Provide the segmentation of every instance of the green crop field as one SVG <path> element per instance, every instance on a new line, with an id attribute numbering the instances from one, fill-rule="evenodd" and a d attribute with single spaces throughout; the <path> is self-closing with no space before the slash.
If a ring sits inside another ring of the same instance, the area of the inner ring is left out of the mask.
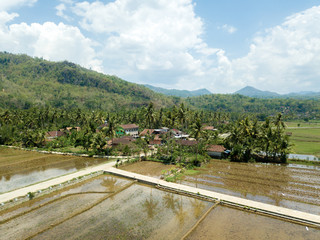
<path id="1" fill-rule="evenodd" d="M 287 129 L 287 133 L 288 132 L 292 133 L 291 139 L 291 143 L 293 143 L 294 144 L 292 148 L 292 153 L 303 154 L 309 154 L 313 155 L 320 156 L 320 124 L 319 127 L 307 128 L 300 127 L 300 128 Z"/>
<path id="2" fill-rule="evenodd" d="M 309 127 L 313 128 L 314 127 L 319 127 L 320 129 L 320 121 L 316 121 L 304 122 L 299 122 L 295 121 L 293 122 L 285 122 L 286 126 L 289 128 L 306 127 L 310 128 Z"/>

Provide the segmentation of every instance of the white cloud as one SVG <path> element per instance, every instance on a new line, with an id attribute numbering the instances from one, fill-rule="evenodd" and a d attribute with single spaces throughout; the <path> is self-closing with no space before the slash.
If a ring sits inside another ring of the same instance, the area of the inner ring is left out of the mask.
<path id="1" fill-rule="evenodd" d="M 46 22 L 42 24 L 34 23 L 30 25 L 23 23 L 10 25 L 5 28 L 0 29 L 0 44 L 1 48 L 0 51 L 7 51 L 15 53 L 27 53 L 28 55 L 42 57 L 46 59 L 58 61 L 64 60 L 68 60 L 89 68 L 90 67 L 101 72 L 100 64 L 102 63 L 96 58 L 96 54 L 94 48 L 94 42 L 83 36 L 79 29 L 76 27 L 66 25 L 62 23 L 57 24 L 50 22 Z"/>
<path id="2" fill-rule="evenodd" d="M 250 85 L 260 88 L 285 93 L 283 92 L 306 90 L 320 91 L 320 86 L 319 82 L 320 76 L 320 30 L 318 26 L 320 25 L 320 7 L 314 7 L 300 13 L 295 14 L 287 18 L 283 24 L 266 30 L 264 33 L 259 35 L 254 38 L 248 54 L 244 57 L 230 61 L 229 68 L 217 77 L 224 80 L 232 90 L 237 90 L 237 88 Z"/>
<path id="3" fill-rule="evenodd" d="M 17 53 L 24 53 L 52 60 L 68 60 L 110 74 L 115 74 L 127 80 L 131 81 L 184 89 L 193 89 L 205 87 L 214 92 L 233 92 L 248 84 L 261 89 L 281 92 L 308 90 L 320 91 L 320 27 L 320 7 L 314 7 L 288 17 L 283 23 L 254 36 L 249 52 L 246 56 L 230 60 L 224 50 L 210 47 L 203 41 L 204 25 L 201 19 L 195 15 L 194 6 L 191 0 L 117 0 L 113 2 L 105 3 L 100 1 L 90 2 L 77 2 L 70 0 L 60 0 L 60 4 L 56 7 L 57 13 L 60 17 L 79 19 L 80 28 L 85 29 L 83 34 L 78 27 L 50 22 L 28 24 L 24 23 L 16 24 L 8 24 L 19 14 L 0 11 L 0 51 L 7 51 Z M 237 29 L 229 25 L 224 25 L 220 28 L 230 33 L 234 33 Z M 33 4 L 36 0 L 24 1 L 11 1 L 17 4 Z M 0 7 L 7 9 L 9 5 L 4 6 L 2 1 Z M 70 9 L 76 15 L 70 16 L 65 13 L 71 14 Z M 95 41 L 91 40 L 88 36 L 95 37 Z"/>
<path id="4" fill-rule="evenodd" d="M 236 32 L 237 30 L 235 27 L 227 24 L 225 24 L 223 25 L 218 27 L 218 29 L 222 29 L 224 31 L 229 32 L 227 33 L 232 34 Z"/>
<path id="5" fill-rule="evenodd" d="M 11 13 L 11 14 L 4 11 L 0 11 L 0 26 L 5 26 L 6 23 L 11 21 L 15 18 L 19 16 L 17 13 Z"/>
<path id="6" fill-rule="evenodd" d="M 57 16 L 59 16 L 63 18 L 68 21 L 72 20 L 71 19 L 71 17 L 70 17 L 64 13 L 67 9 L 66 5 L 63 3 L 62 3 L 56 6 L 56 8 L 57 11 L 56 12 Z"/>
<path id="7" fill-rule="evenodd" d="M 12 9 L 13 8 L 24 6 L 31 6 L 39 0 L 1 0 L 0 3 L 0 11 L 7 11 Z"/>
<path id="8" fill-rule="evenodd" d="M 172 84 L 191 75 L 198 76 L 203 74 L 202 66 L 202 62 L 197 55 L 204 55 L 209 56 L 215 53 L 217 49 L 210 49 L 203 41 L 201 37 L 203 33 L 203 23 L 201 19 L 194 14 L 194 6 L 191 0 L 146 0 L 142 1 L 124 0 L 117 0 L 106 4 L 98 1 L 91 3 L 85 2 L 77 3 L 72 11 L 82 18 L 80 22 L 81 27 L 88 31 L 104 36 L 104 48 L 102 51 L 106 70 L 125 78 L 129 80 L 140 81 L 166 82 Z"/>

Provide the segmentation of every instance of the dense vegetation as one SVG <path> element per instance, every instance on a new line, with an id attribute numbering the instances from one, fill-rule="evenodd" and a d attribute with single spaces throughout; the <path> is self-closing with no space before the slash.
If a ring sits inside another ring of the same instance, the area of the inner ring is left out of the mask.
<path id="1" fill-rule="evenodd" d="M 146 106 L 152 101 L 156 109 L 176 106 L 183 102 L 189 107 L 200 110 L 231 114 L 232 117 L 250 113 L 256 115 L 260 120 L 264 120 L 269 116 L 281 112 L 286 119 L 320 119 L 320 101 L 315 99 L 302 100 L 294 99 L 261 99 L 246 97 L 241 95 L 219 94 L 210 94 L 196 97 L 182 98 L 166 96 L 160 93 L 156 93 L 144 86 L 125 81 L 115 76 L 104 75 L 81 67 L 75 64 L 66 61 L 62 62 L 52 62 L 37 58 L 32 58 L 26 55 L 16 55 L 3 52 L 5 53 L 0 53 L 0 108 L 7 109 L 28 109 L 34 107 L 48 107 L 68 109 L 80 108 L 86 110 L 119 111 L 128 111 L 142 106 Z"/>
<path id="2" fill-rule="evenodd" d="M 5 108 L 26 109 L 36 106 L 47 106 L 69 108 L 76 108 L 96 110 L 96 109 L 113 110 L 133 108 L 147 105 L 151 101 L 160 106 L 169 106 L 175 104 L 179 99 L 167 97 L 154 92 L 143 86 L 125 81 L 115 76 L 104 75 L 81 67 L 75 64 L 66 61 L 62 62 L 52 62 L 37 58 L 32 58 L 26 55 L 17 55 L 6 53 L 0 53 L 0 107 Z"/>
<path id="3" fill-rule="evenodd" d="M 267 116 L 275 115 L 280 112 L 288 119 L 320 119 L 320 101 L 315 99 L 304 100 L 292 99 L 264 99 L 252 98 L 241 95 L 211 94 L 212 95 L 207 95 L 196 97 L 186 99 L 187 104 L 197 108 L 209 111 L 222 111 L 234 113 L 249 113 L 254 114 L 261 120 L 265 120 Z"/>
<path id="4" fill-rule="evenodd" d="M 134 142 L 136 146 L 120 146 L 116 149 L 107 144 L 108 140 L 113 140 L 117 135 L 116 131 L 119 124 L 126 123 L 135 123 L 140 125 L 140 131 L 146 128 L 151 129 L 165 126 L 182 130 L 196 140 L 192 145 L 185 146 L 180 142 L 175 140 L 170 131 L 161 137 L 165 145 L 158 150 L 159 159 L 186 164 L 199 165 L 201 161 L 206 159 L 206 147 L 212 144 L 223 144 L 232 150 L 231 159 L 235 161 L 249 161 L 264 153 L 263 157 L 267 162 L 271 159 L 275 162 L 286 162 L 289 144 L 288 138 L 285 134 L 281 113 L 270 123 L 269 118 L 262 126 L 258 125 L 257 119 L 240 119 L 234 123 L 228 115 L 219 113 L 196 111 L 186 108 L 183 103 L 175 108 L 156 110 L 151 102 L 147 107 L 138 108 L 129 112 L 118 112 L 84 111 L 79 109 L 67 110 L 48 108 L 33 108 L 26 110 L 7 110 L 0 112 L 0 144 L 53 149 L 59 149 L 67 147 L 75 148 L 80 147 L 83 151 L 95 154 L 111 154 L 114 150 L 129 156 L 133 152 L 148 150 L 148 142 L 155 137 L 151 135 Z M 46 137 L 46 131 L 60 130 L 66 134 L 47 142 Z M 219 127 L 219 131 L 204 130 L 205 124 L 214 124 Z M 231 132 L 231 136 L 224 140 L 218 137 L 219 133 Z M 67 127 L 81 127 L 81 131 L 67 130 Z M 106 120 L 109 125 L 98 128 Z"/>

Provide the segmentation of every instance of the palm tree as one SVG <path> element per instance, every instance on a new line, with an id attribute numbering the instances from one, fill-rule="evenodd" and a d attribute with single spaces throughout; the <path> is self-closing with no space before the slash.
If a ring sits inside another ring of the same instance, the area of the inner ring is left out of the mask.
<path id="1" fill-rule="evenodd" d="M 155 120 L 155 116 L 153 103 L 151 102 L 150 102 L 146 110 L 145 118 L 146 120 L 146 124 L 147 128 L 153 128 Z"/>
<path id="2" fill-rule="evenodd" d="M 198 160 L 197 157 L 198 159 L 199 142 L 201 138 L 204 133 L 202 124 L 199 118 L 198 117 L 193 125 L 192 124 L 191 135 L 197 140 L 196 155 L 196 159 L 195 163 L 198 164 Z"/>
<path id="3" fill-rule="evenodd" d="M 186 126 L 187 120 L 187 110 L 185 108 L 183 103 L 181 103 L 177 111 L 177 117 L 180 122 L 181 126 L 184 128 L 188 127 Z"/>

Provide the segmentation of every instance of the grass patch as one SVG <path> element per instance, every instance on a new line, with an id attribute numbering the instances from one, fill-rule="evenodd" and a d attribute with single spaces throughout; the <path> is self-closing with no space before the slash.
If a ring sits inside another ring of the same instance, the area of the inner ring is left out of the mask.
<path id="1" fill-rule="evenodd" d="M 306 165 L 311 166 L 320 166 L 320 162 L 318 161 L 311 161 L 295 160 L 294 159 L 292 160 L 293 159 L 287 161 L 289 162 L 287 163 L 292 164 Z"/>
<path id="2" fill-rule="evenodd" d="M 313 155 L 320 156 L 320 128 L 305 129 L 301 128 L 299 129 L 290 129 L 286 131 L 293 133 L 290 139 L 292 144 L 293 142 L 292 153 L 303 154 L 309 154 Z"/>
<path id="3" fill-rule="evenodd" d="M 289 127 L 320 127 L 320 122 L 318 121 L 311 121 L 307 122 L 301 121 L 295 121 L 291 122 L 285 122 L 286 126 Z"/>
<path id="4" fill-rule="evenodd" d="M 198 170 L 192 169 L 188 169 L 184 171 L 184 174 L 187 175 L 197 175 L 201 172 Z"/>

